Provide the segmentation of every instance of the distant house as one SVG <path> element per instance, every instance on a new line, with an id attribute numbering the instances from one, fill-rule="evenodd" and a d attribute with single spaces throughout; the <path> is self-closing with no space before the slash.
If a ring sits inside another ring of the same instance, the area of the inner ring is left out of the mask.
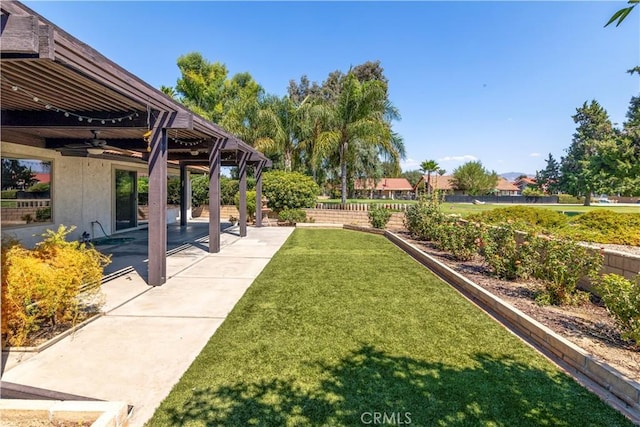
<path id="1" fill-rule="evenodd" d="M 515 184 L 510 182 L 503 177 L 499 177 L 496 187 L 493 193 L 498 196 L 514 196 L 519 195 L 521 190 Z"/>
<path id="2" fill-rule="evenodd" d="M 354 184 L 354 190 L 356 197 L 361 197 L 375 199 L 411 199 L 414 197 L 413 188 L 406 178 L 382 178 L 377 182 L 372 179 L 362 180 L 356 180 Z"/>
<path id="3" fill-rule="evenodd" d="M 527 177 L 523 177 L 515 180 L 513 183 L 519 190 L 519 194 L 521 194 L 524 189 L 528 187 L 532 187 L 536 186 L 536 182 L 537 183 L 535 178 Z"/>
<path id="4" fill-rule="evenodd" d="M 418 182 L 414 188 L 416 194 L 420 194 L 435 190 L 439 190 L 442 194 L 454 194 L 457 192 L 453 186 L 453 176 L 449 175 L 443 175 L 441 176 L 437 174 L 434 175 L 432 174 L 429 180 L 427 175 L 423 175 Z M 430 187 L 430 190 L 427 188 Z"/>

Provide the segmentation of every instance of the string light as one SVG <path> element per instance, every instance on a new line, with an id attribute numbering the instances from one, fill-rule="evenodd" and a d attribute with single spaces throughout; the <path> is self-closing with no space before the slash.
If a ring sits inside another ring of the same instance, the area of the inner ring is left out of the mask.
<path id="1" fill-rule="evenodd" d="M 177 131 L 175 131 L 175 136 L 171 138 L 171 140 L 178 144 L 183 146 L 190 147 L 196 146 L 201 144 L 203 141 L 202 139 L 195 141 L 186 141 L 180 140 L 177 136 Z"/>
<path id="2" fill-rule="evenodd" d="M 92 117 L 81 115 L 75 113 L 56 106 L 49 102 L 46 102 L 23 88 L 3 77 L 2 80 L 6 81 L 14 92 L 21 92 L 32 99 L 35 103 L 43 104 L 47 110 L 55 110 L 55 112 L 64 114 L 65 117 L 76 117 L 81 122 L 84 120 L 91 124 L 93 120 L 99 121 L 104 125 L 107 120 L 111 120 L 111 123 L 115 124 L 117 119 L 118 123 L 125 119 L 133 120 L 133 118 L 139 116 L 138 112 L 133 112 L 127 115 L 119 117 L 104 119 L 105 118 Z"/>

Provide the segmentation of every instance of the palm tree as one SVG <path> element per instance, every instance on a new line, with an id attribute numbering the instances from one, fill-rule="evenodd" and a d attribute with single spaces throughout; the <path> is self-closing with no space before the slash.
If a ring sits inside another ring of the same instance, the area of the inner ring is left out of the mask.
<path id="1" fill-rule="evenodd" d="M 322 144 L 320 137 L 323 132 L 330 129 L 333 116 L 333 112 L 329 104 L 319 99 L 308 100 L 308 95 L 298 107 L 297 123 L 299 130 L 299 139 L 298 146 L 304 157 L 307 167 L 311 170 L 314 181 L 318 182 L 317 172 L 322 160 L 330 154 L 330 147 Z"/>
<path id="2" fill-rule="evenodd" d="M 420 165 L 420 168 L 422 172 L 427 174 L 427 180 L 426 184 L 427 190 L 430 195 L 431 191 L 431 187 L 430 182 L 431 173 L 438 171 L 439 167 L 438 163 L 434 160 L 425 160 L 427 161 L 423 161 Z"/>
<path id="3" fill-rule="evenodd" d="M 298 149 L 298 133 L 296 115 L 297 117 L 298 108 L 288 96 L 278 98 L 274 96 L 266 97 L 264 107 L 259 110 L 258 115 L 259 126 L 262 130 L 262 135 L 256 139 L 254 146 L 257 149 L 266 153 L 279 153 L 283 155 L 284 161 L 284 170 L 290 172 L 293 168 L 294 157 L 297 153 Z"/>
<path id="4" fill-rule="evenodd" d="M 322 146 L 331 147 L 333 152 L 338 154 L 340 168 L 341 188 L 341 202 L 346 204 L 347 190 L 347 163 L 349 155 L 356 144 L 371 145 L 396 157 L 400 155 L 394 147 L 389 123 L 385 119 L 387 103 L 384 83 L 374 80 L 360 83 L 354 74 L 350 72 L 345 78 L 341 90 L 333 106 L 333 113 L 332 128 L 322 133 L 319 139 Z"/>

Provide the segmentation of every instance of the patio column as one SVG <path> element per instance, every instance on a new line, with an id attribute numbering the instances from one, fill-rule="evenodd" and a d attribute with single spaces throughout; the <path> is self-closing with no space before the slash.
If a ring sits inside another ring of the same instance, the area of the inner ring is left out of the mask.
<path id="1" fill-rule="evenodd" d="M 262 171 L 264 163 L 263 161 L 259 161 L 254 168 L 254 172 L 256 180 L 256 210 L 255 215 L 256 221 L 256 227 L 262 227 Z"/>
<path id="2" fill-rule="evenodd" d="M 148 284 L 152 286 L 160 286 L 166 282 L 166 267 L 167 227 L 166 210 L 167 188 L 167 132 L 165 127 L 154 128 L 151 137 L 151 151 L 148 162 L 149 168 L 149 202 L 148 247 Z M 164 120 L 159 120 L 160 123 L 164 126 Z"/>
<path id="3" fill-rule="evenodd" d="M 191 198 L 190 190 L 189 185 L 189 173 L 186 164 L 181 162 L 180 165 L 180 226 L 186 226 L 188 221 L 188 209 L 190 204 L 189 202 Z"/>
<path id="4" fill-rule="evenodd" d="M 247 183 L 247 161 L 247 153 L 242 152 L 240 158 L 238 166 L 239 176 L 239 227 L 240 237 L 245 237 L 247 234 L 247 205 L 246 201 Z"/>
<path id="5" fill-rule="evenodd" d="M 210 145 L 209 158 L 209 253 L 216 253 L 220 252 L 220 182 L 221 160 L 221 155 L 222 139 L 220 138 Z"/>

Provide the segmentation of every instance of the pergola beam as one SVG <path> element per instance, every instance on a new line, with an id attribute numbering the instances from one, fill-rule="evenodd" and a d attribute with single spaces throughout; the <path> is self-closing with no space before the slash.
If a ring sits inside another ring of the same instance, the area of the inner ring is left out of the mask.
<path id="1" fill-rule="evenodd" d="M 152 286 L 160 286 L 166 282 L 167 219 L 166 207 L 167 189 L 167 130 L 163 126 L 168 123 L 170 114 L 164 113 L 159 118 L 158 127 L 154 128 L 151 137 L 151 152 L 149 158 L 149 214 L 148 237 L 148 283 Z"/>
<path id="2" fill-rule="evenodd" d="M 218 253 L 220 250 L 220 170 L 221 165 L 220 158 L 220 147 L 223 143 L 223 139 L 217 139 L 211 144 L 209 154 L 209 243 L 209 253 Z"/>

